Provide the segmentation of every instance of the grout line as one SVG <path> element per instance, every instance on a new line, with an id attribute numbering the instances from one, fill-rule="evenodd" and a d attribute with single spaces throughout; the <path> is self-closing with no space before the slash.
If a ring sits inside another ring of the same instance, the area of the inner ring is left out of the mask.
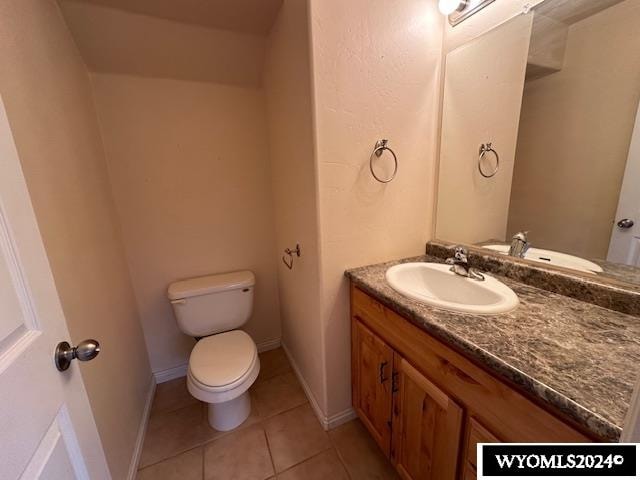
<path id="1" fill-rule="evenodd" d="M 265 439 L 272 466 L 273 471 L 273 475 L 277 478 L 277 474 L 274 460 L 273 455 L 269 441 L 269 439 L 265 429 L 263 427 L 263 432 Z"/>
<path id="2" fill-rule="evenodd" d="M 201 445 L 202 451 L 202 480 L 206 480 L 205 463 L 205 450 L 204 444 L 202 447 Z"/>
<path id="3" fill-rule="evenodd" d="M 335 450 L 336 449 L 332 446 L 331 446 L 316 453 L 302 460 L 287 468 L 281 472 L 277 472 L 276 475 L 284 474 L 286 472 L 312 459 L 326 452 L 331 450 Z M 275 465 L 274 467 L 274 472 L 275 470 Z"/>
<path id="4" fill-rule="evenodd" d="M 338 446 L 334 440 L 332 435 L 328 432 L 327 431 L 327 435 L 331 444 L 335 450 L 339 460 L 347 474 L 348 478 L 351 480 L 353 480 L 351 473 L 348 467 Z"/>
<path id="5" fill-rule="evenodd" d="M 350 471 L 339 449 L 331 437 L 330 435 L 330 441 L 338 457 L 339 461 L 342 465 L 347 474 L 348 478 L 352 480 L 352 476 Z"/>
<path id="6" fill-rule="evenodd" d="M 150 419 L 153 416 L 163 415 L 173 413 L 184 408 L 190 407 L 196 404 L 197 403 L 203 403 L 195 398 L 193 399 L 197 401 L 196 402 L 192 402 L 188 404 L 180 406 L 175 407 L 168 410 L 152 411 L 150 415 Z"/>
<path id="7" fill-rule="evenodd" d="M 144 470 L 157 465 L 164 462 L 175 458 L 181 455 L 200 448 L 204 448 L 204 444 L 198 444 L 200 445 L 190 447 L 186 449 L 171 455 L 167 457 L 138 469 L 137 472 Z M 204 456 L 204 449 L 203 451 L 203 458 Z"/>
<path id="8" fill-rule="evenodd" d="M 285 410 L 275 413 L 272 414 L 268 416 L 263 417 L 262 416 L 260 420 L 262 421 L 271 419 L 277 416 L 291 411 L 295 409 L 303 406 L 310 403 L 306 399 L 305 401 L 297 405 L 290 407 Z"/>

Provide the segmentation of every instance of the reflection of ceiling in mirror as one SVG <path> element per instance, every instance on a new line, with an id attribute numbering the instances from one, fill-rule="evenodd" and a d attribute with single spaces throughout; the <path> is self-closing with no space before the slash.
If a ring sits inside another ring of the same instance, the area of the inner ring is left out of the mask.
<path id="1" fill-rule="evenodd" d="M 623 1 L 624 0 L 548 0 L 535 8 L 537 14 L 544 16 L 565 24 L 570 25 Z"/>

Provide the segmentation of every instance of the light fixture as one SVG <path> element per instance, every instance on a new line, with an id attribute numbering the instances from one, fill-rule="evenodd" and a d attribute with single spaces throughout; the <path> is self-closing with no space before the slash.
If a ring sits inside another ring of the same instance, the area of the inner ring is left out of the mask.
<path id="1" fill-rule="evenodd" d="M 496 0 L 439 0 L 438 5 L 440 12 L 447 17 L 450 25 L 455 26 L 484 8 Z"/>
<path id="2" fill-rule="evenodd" d="M 464 9 L 467 3 L 467 0 L 440 0 L 438 5 L 440 12 L 444 15 L 449 15 L 457 11 L 460 11 Z"/>

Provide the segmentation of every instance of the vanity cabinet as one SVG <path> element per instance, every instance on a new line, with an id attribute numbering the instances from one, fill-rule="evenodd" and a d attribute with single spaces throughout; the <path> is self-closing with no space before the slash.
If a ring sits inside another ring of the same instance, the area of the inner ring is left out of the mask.
<path id="1" fill-rule="evenodd" d="M 392 404 L 392 396 L 391 373 L 393 362 L 393 350 L 363 324 L 356 321 L 353 325 L 352 333 L 353 341 L 353 402 L 358 415 L 382 450 L 388 457 L 390 453 L 391 427 L 390 417 Z"/>
<path id="2" fill-rule="evenodd" d="M 394 358 L 394 370 L 395 380 L 393 402 L 391 459 L 401 476 L 406 479 L 418 480 L 425 479 L 455 479 L 459 440 L 462 426 L 463 412 L 461 407 L 410 364 L 407 360 L 396 354 Z"/>
<path id="3" fill-rule="evenodd" d="M 353 345 L 353 404 L 361 420 L 385 454 L 392 460 L 402 477 L 406 479 L 454 479 L 463 416 L 461 407 L 457 404 L 359 320 L 355 319 L 352 325 Z"/>
<path id="4" fill-rule="evenodd" d="M 384 306 L 374 298 L 352 285 L 351 290 L 352 356 L 352 389 L 354 409 L 385 455 L 392 461 L 401 477 L 408 480 L 427 479 L 476 479 L 476 444 L 499 442 L 589 442 L 594 440 L 491 374 L 456 351 Z"/>

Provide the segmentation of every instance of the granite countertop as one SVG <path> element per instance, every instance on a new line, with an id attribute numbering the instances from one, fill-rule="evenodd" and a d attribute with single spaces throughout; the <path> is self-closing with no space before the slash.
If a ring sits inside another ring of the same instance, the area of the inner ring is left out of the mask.
<path id="1" fill-rule="evenodd" d="M 529 394 L 551 405 L 558 411 L 605 440 L 618 441 L 638 373 L 637 368 L 640 363 L 640 318 L 608 309 L 543 290 L 492 274 L 515 291 L 521 303 L 513 312 L 494 315 L 480 315 L 452 312 L 421 304 L 394 291 L 387 283 L 384 276 L 386 270 L 393 265 L 412 261 L 443 262 L 439 257 L 421 256 L 407 259 L 347 270 L 346 274 L 357 286 L 438 339 L 455 347 L 461 352 L 497 375 L 514 383 Z"/>

